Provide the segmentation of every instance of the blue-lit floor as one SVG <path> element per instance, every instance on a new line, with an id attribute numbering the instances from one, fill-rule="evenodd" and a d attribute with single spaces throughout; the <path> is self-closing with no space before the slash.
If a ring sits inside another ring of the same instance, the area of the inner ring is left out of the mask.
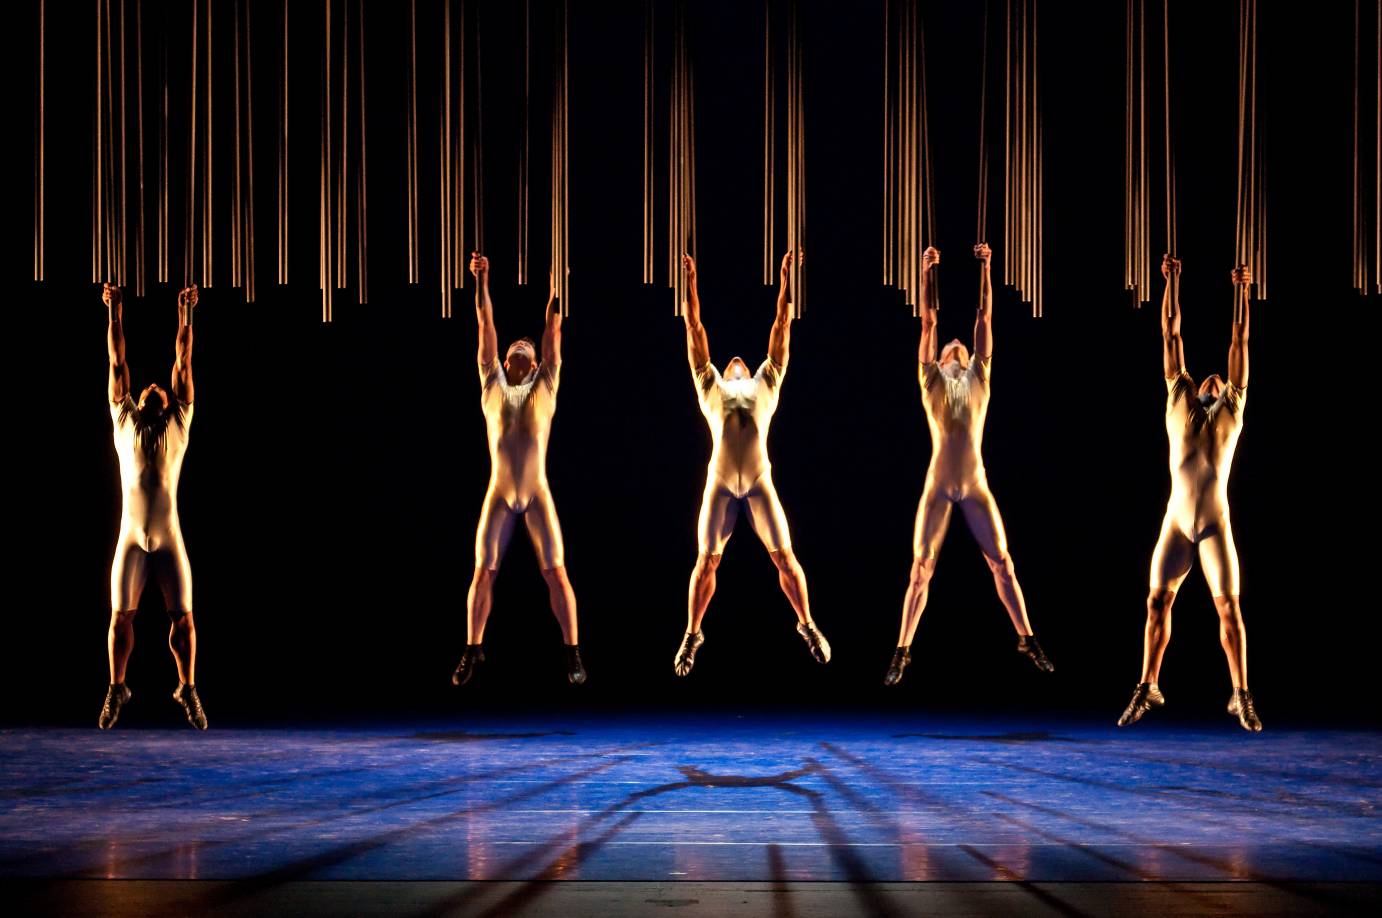
<path id="1" fill-rule="evenodd" d="M 1243 733 L 1232 723 L 1183 731 L 1155 723 L 1130 728 L 905 718 L 695 718 L 672 714 L 663 718 L 502 719 L 394 728 L 188 731 L 23 729 L 0 731 L 0 877 L 315 880 L 845 880 L 853 883 L 921 880 L 1132 881 L 1139 880 L 1382 881 L 1382 823 L 1375 813 L 1382 786 L 1382 733 L 1334 731 Z"/>

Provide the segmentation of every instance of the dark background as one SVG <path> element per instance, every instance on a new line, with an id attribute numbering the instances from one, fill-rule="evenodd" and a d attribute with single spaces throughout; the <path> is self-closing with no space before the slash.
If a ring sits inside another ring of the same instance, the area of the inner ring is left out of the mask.
<path id="1" fill-rule="evenodd" d="M 1138 678 L 1148 563 L 1168 491 L 1158 315 L 1122 291 L 1123 4 L 1042 4 L 1041 61 L 1046 124 L 1045 319 L 1034 320 L 1009 289 L 997 290 L 995 383 L 984 448 L 1035 629 L 1058 668 L 1046 678 L 1021 659 L 983 559 L 960 521 L 952 525 L 903 685 L 880 686 L 896 633 L 929 444 L 915 382 L 916 319 L 881 282 L 881 3 L 805 3 L 810 311 L 794 328 L 791 367 L 771 434 L 775 476 L 810 585 L 813 611 L 836 655 L 824 669 L 809 661 L 771 564 L 746 523 L 728 546 L 695 674 L 673 677 L 709 441 L 691 386 L 658 238 L 658 287 L 641 286 L 642 3 L 573 2 L 570 20 L 572 309 L 548 472 L 561 513 L 590 683 L 567 686 L 544 587 L 520 528 L 500 573 L 482 676 L 460 691 L 447 680 L 461 648 L 475 525 L 488 467 L 475 373 L 470 278 L 451 321 L 440 319 L 437 288 L 437 7 L 418 4 L 423 285 L 406 286 L 403 156 L 406 3 L 368 3 L 369 305 L 339 293 L 334 324 L 322 325 L 316 284 L 321 5 L 292 4 L 291 284 L 274 285 L 275 3 L 254 3 L 258 302 L 229 287 L 231 4 L 217 3 L 217 273 L 197 312 L 197 412 L 179 499 L 195 575 L 199 687 L 213 723 L 456 713 L 501 707 L 828 705 L 1117 715 Z M 1372 574 L 1371 309 L 1350 290 L 1352 3 L 1327 2 L 1290 15 L 1264 3 L 1260 54 L 1269 139 L 1271 300 L 1254 310 L 1251 396 L 1231 486 L 1254 692 L 1266 722 L 1369 714 L 1376 600 L 1357 594 Z M 93 722 L 104 687 L 109 564 L 121 506 L 106 403 L 105 312 L 89 276 L 93 11 L 49 3 L 47 282 L 29 283 L 28 245 L 13 246 L 11 475 L 4 720 Z M 756 3 L 691 2 L 688 14 L 697 89 L 698 251 L 704 312 L 715 363 L 764 355 L 775 294 L 761 286 L 762 9 Z M 1227 369 L 1235 211 L 1237 6 L 1172 4 L 1173 91 L 1187 363 L 1195 378 Z M 485 229 L 501 341 L 540 333 L 546 251 L 549 6 L 534 4 L 532 286 L 514 286 L 520 7 L 482 2 Z M 925 4 L 945 338 L 972 334 L 981 4 Z M 1162 680 L 1177 717 L 1218 717 L 1230 689 L 1211 601 L 1197 567 L 1183 587 Z M 164 694 L 176 684 L 158 592 L 148 589 L 137 628 L 130 724 L 175 723 Z M 174 286 L 153 285 L 125 307 L 134 387 L 167 380 L 175 331 Z M 157 55 L 165 13 L 146 5 L 146 153 L 156 147 Z M 171 47 L 175 183 L 185 154 L 186 47 Z M 994 143 L 989 227 L 1001 263 L 1002 146 Z M 665 233 L 665 124 L 658 124 L 659 232 Z M 989 111 L 1001 126 L 1001 54 L 994 50 Z M 1152 186 L 1154 254 L 1161 254 L 1160 179 Z M 17 180 L 10 212 L 18 225 L 33 185 Z M 173 35 L 185 35 L 187 8 L 174 3 L 165 15 Z M 9 141 L 19 169 L 33 132 L 17 129 Z M 173 220 L 174 272 L 181 281 L 181 219 Z M 24 92 L 14 89 L 15 125 L 31 118 Z"/>

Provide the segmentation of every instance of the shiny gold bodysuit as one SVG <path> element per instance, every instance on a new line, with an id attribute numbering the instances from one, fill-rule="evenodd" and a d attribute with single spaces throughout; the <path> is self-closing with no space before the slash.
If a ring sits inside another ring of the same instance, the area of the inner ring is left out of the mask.
<path id="1" fill-rule="evenodd" d="M 1158 542 L 1152 558 L 1149 582 L 1151 590 L 1176 592 L 1188 573 L 1197 552 L 1213 597 L 1231 596 L 1239 594 L 1239 568 L 1229 517 L 1227 488 L 1233 457 L 1241 430 L 1246 390 L 1227 383 L 1218 399 L 1206 407 L 1200 402 L 1194 382 L 1183 367 L 1179 375 L 1167 379 L 1166 423 L 1172 488 Z"/>
<path id="2" fill-rule="evenodd" d="M 112 611 L 135 611 L 150 573 L 162 591 L 168 612 L 186 612 L 192 609 L 192 585 L 191 570 L 180 527 L 177 505 L 177 492 L 194 406 L 174 401 L 161 418 L 145 421 L 131 397 L 110 404 L 122 489 L 122 519 L 110 576 Z"/>
<path id="3" fill-rule="evenodd" d="M 956 377 L 948 377 L 936 362 L 920 364 L 919 370 L 922 398 L 932 442 L 932 453 L 914 527 L 914 557 L 923 560 L 936 559 L 945 536 L 953 507 L 958 504 L 968 526 L 987 559 L 999 562 L 1007 557 L 1006 536 L 1001 516 L 988 485 L 982 459 L 982 437 L 990 395 L 989 384 L 991 358 L 976 358 Z"/>
<path id="4" fill-rule="evenodd" d="M 747 506 L 752 526 L 770 553 L 791 546 L 788 524 L 772 480 L 767 451 L 768 428 L 777 405 L 779 388 L 786 369 L 767 358 L 751 378 L 725 380 L 711 362 L 692 372 L 701 409 L 711 432 L 713 446 L 698 524 L 698 548 L 702 555 L 720 555 L 732 533 L 742 503 Z"/>
<path id="5" fill-rule="evenodd" d="M 541 570 L 551 570 L 564 565 L 564 551 L 559 521 L 546 475 L 545 458 L 559 383 L 560 364 L 544 363 L 521 384 L 510 384 L 497 358 L 478 367 L 482 386 L 481 404 L 487 427 L 491 466 L 491 475 L 477 528 L 475 556 L 477 568 L 497 569 L 518 516 L 523 515 Z"/>

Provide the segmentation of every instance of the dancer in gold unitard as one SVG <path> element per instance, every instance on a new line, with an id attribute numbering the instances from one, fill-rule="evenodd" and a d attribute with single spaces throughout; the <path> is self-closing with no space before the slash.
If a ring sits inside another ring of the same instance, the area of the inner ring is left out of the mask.
<path id="1" fill-rule="evenodd" d="M 1161 268 L 1167 283 L 1162 312 L 1164 373 L 1168 391 L 1165 415 L 1172 487 L 1150 571 L 1142 673 L 1132 699 L 1117 724 L 1129 725 L 1166 701 L 1158 686 L 1159 671 L 1171 632 L 1171 612 L 1175 597 L 1197 553 L 1219 616 L 1221 644 L 1226 655 L 1233 691 L 1227 708 L 1249 732 L 1263 729 L 1247 684 L 1246 636 L 1241 612 L 1238 560 L 1231 529 L 1227 489 L 1235 449 L 1242 427 L 1248 380 L 1249 270 L 1243 266 L 1231 272 L 1241 320 L 1234 321 L 1229 352 L 1227 385 L 1218 375 L 1210 375 L 1197 387 L 1185 368 L 1178 297 L 1172 291 L 1172 276 L 1179 280 L 1181 261 L 1166 255 Z"/>
<path id="2" fill-rule="evenodd" d="M 195 285 L 181 291 L 178 297 L 179 323 L 170 394 L 155 383 L 142 390 L 136 403 L 131 393 L 123 324 L 123 297 L 121 288 L 106 283 L 102 297 L 108 309 L 109 401 L 122 487 L 122 518 L 111 570 L 111 617 L 108 635 L 110 682 L 98 723 L 103 730 L 113 727 L 132 694 L 124 682 L 134 638 L 133 621 L 147 580 L 152 577 L 161 591 L 172 623 L 168 642 L 177 666 L 180 683 L 173 696 L 194 728 L 206 729 L 207 722 L 194 682 L 196 635 L 193 617 L 191 570 L 180 527 L 176 496 L 180 473 L 187 447 L 194 400 L 192 368 L 192 316 L 199 297 Z"/>
<path id="3" fill-rule="evenodd" d="M 574 684 L 585 683 L 586 673 L 579 653 L 576 599 L 566 571 L 560 525 L 546 474 L 546 454 L 560 380 L 562 321 L 554 284 L 549 291 L 540 362 L 532 341 L 523 337 L 509 346 L 502 367 L 498 359 L 497 338 L 488 286 L 489 260 L 478 252 L 472 254 L 470 269 L 476 280 L 476 310 L 479 334 L 478 357 L 482 410 L 486 421 L 491 465 L 491 475 L 476 532 L 475 569 L 467 600 L 467 645 L 451 679 L 456 686 L 468 682 L 485 659 L 482 646 L 485 626 L 492 607 L 494 578 L 518 518 L 522 516 L 548 589 L 551 607 L 563 635 L 567 679 Z"/>
<path id="4" fill-rule="evenodd" d="M 787 520 L 773 483 L 767 449 L 768 432 L 787 367 L 792 313 L 787 283 L 793 255 L 789 253 L 782 259 L 775 320 L 770 335 L 767 358 L 753 375 L 740 357 L 731 358 L 722 375 L 710 361 L 708 339 L 701 321 L 695 263 L 688 255 L 682 263 L 687 276 L 688 300 L 684 307 L 688 357 L 702 412 L 712 433 L 712 451 L 698 524 L 698 555 L 688 589 L 688 627 L 673 663 L 677 676 L 688 675 L 704 639 L 701 623 L 716 586 L 716 572 L 742 507 L 747 510 L 752 526 L 778 570 L 780 585 L 798 617 L 797 629 L 817 663 L 830 660 L 831 647 L 812 620 L 805 575 L 792 549 Z"/>
<path id="5" fill-rule="evenodd" d="M 887 685 L 898 684 L 910 659 L 910 647 L 928 597 L 928 591 L 953 508 L 958 505 L 991 570 L 997 591 L 1019 637 L 1017 650 L 1031 659 L 1038 669 L 1051 673 L 1054 669 L 1031 631 L 1023 596 L 1008 549 L 1002 518 L 988 485 L 981 452 L 983 429 L 988 406 L 992 345 L 990 246 L 981 243 L 973 250 L 982 267 L 979 301 L 974 330 L 974 358 L 957 338 L 944 346 L 937 360 L 937 327 L 938 297 L 934 276 L 941 254 L 932 246 L 923 253 L 921 336 L 919 347 L 919 373 L 923 403 L 932 441 L 932 454 L 914 525 L 914 559 L 903 607 L 898 644 L 884 680 Z"/>

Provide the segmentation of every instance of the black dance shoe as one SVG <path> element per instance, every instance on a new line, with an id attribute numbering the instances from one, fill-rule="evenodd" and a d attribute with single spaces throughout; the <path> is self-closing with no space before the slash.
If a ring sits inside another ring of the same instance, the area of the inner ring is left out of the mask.
<path id="1" fill-rule="evenodd" d="M 829 643 L 813 622 L 799 622 L 796 629 L 806 643 L 813 658 L 819 663 L 824 664 L 829 662 L 831 655 L 831 649 Z"/>
<path id="2" fill-rule="evenodd" d="M 698 649 L 704 642 L 703 630 L 692 633 L 687 632 L 679 649 L 674 658 L 674 669 L 677 676 L 686 676 L 692 669 L 695 663 L 695 657 Z"/>
<path id="3" fill-rule="evenodd" d="M 473 676 L 477 668 L 485 662 L 485 656 L 481 644 L 467 644 L 460 660 L 452 676 L 453 684 L 459 686 L 466 684 Z"/>
<path id="4" fill-rule="evenodd" d="M 884 679 L 884 684 L 888 686 L 895 685 L 900 682 L 906 667 L 910 662 L 910 652 L 908 647 L 898 647 L 895 651 Z"/>
<path id="5" fill-rule="evenodd" d="M 124 705 L 131 699 L 132 693 L 124 683 L 115 684 L 113 683 L 109 685 L 98 722 L 99 729 L 111 729 L 116 723 Z"/>
<path id="6" fill-rule="evenodd" d="M 1034 634 L 1024 636 L 1020 636 L 1016 650 L 1029 658 L 1038 669 L 1044 672 L 1054 672 L 1054 666 L 1047 657 L 1038 642 Z"/>
<path id="7" fill-rule="evenodd" d="M 1239 689 L 1234 691 L 1228 703 L 1227 708 L 1228 713 L 1238 717 L 1241 727 L 1251 732 L 1262 732 L 1263 726 L 1255 710 L 1254 702 L 1250 691 Z"/>
<path id="8" fill-rule="evenodd" d="M 1139 683 L 1130 702 L 1116 724 L 1121 727 L 1129 725 L 1139 720 L 1153 707 L 1161 707 L 1166 700 L 1155 683 Z"/>
<path id="9" fill-rule="evenodd" d="M 181 706 L 190 725 L 199 730 L 204 730 L 208 729 L 208 723 L 196 690 L 194 684 L 181 683 L 171 697 Z"/>
<path id="10" fill-rule="evenodd" d="M 588 677 L 582 662 L 578 643 L 577 644 L 563 645 L 566 659 L 566 670 L 568 681 L 573 684 L 579 685 L 584 683 Z"/>

